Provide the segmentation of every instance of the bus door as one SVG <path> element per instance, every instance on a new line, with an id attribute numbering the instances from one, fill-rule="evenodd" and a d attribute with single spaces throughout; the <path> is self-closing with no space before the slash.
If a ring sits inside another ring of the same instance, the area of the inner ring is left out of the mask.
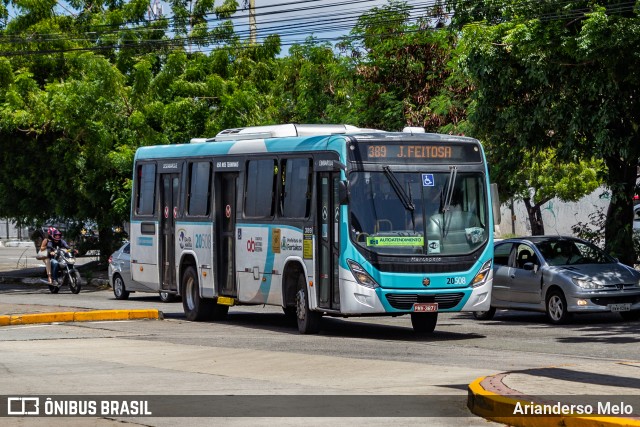
<path id="1" fill-rule="evenodd" d="M 169 290 L 173 291 L 177 290 L 175 260 L 175 227 L 178 214 L 178 209 L 180 185 L 179 173 L 165 173 L 160 175 L 161 198 L 160 223 L 160 258 L 161 264 L 160 275 L 161 290 Z"/>
<path id="2" fill-rule="evenodd" d="M 215 175 L 215 190 L 216 198 L 215 202 L 216 240 L 215 255 L 216 259 L 216 275 L 217 291 L 219 296 L 237 297 L 237 288 L 235 274 L 235 236 L 237 188 L 237 183 L 238 173 L 224 172 L 217 172 Z"/>
<path id="3" fill-rule="evenodd" d="M 338 193 L 340 174 L 336 172 L 318 172 L 317 177 L 318 199 L 316 216 L 318 222 L 317 251 L 317 281 L 318 303 L 321 308 L 340 310 L 339 279 L 339 252 L 340 248 L 339 237 L 340 207 Z"/>

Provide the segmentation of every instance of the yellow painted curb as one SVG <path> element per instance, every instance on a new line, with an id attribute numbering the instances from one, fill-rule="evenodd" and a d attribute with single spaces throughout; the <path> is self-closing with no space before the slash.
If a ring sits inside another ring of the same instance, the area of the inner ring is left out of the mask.
<path id="1" fill-rule="evenodd" d="M 502 414 L 514 414 L 514 410 L 518 401 L 522 405 L 528 405 L 532 402 L 507 397 L 485 390 L 480 383 L 487 377 L 480 377 L 469 384 L 467 406 L 472 413 L 487 419 L 515 427 L 617 427 L 621 426 L 640 427 L 640 421 L 626 418 L 575 415 L 571 416 L 534 416 L 530 417 L 524 416 L 506 416 Z"/>
<path id="2" fill-rule="evenodd" d="M 163 319 L 163 315 L 161 311 L 154 309 L 141 309 L 139 310 L 102 310 L 75 312 L 58 312 L 16 315 L 4 316 L 0 316 L 0 326 L 44 323 L 67 322 L 100 321 L 121 320 L 154 319 Z"/>

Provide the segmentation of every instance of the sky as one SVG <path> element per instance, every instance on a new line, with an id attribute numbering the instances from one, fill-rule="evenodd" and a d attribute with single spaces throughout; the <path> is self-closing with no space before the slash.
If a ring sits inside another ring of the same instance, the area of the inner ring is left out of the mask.
<path id="1" fill-rule="evenodd" d="M 303 43 L 307 37 L 312 36 L 322 41 L 326 40 L 333 44 L 337 42 L 340 36 L 347 35 L 359 16 L 374 7 L 386 5 L 388 0 L 255 0 L 256 18 L 258 30 L 258 41 L 273 33 L 278 33 L 281 37 L 282 50 L 286 52 L 293 43 Z M 248 10 L 239 10 L 234 16 L 233 21 L 236 33 L 249 38 L 248 15 Z M 170 15 L 170 8 L 166 2 L 158 0 L 165 16 Z M 237 0 L 242 9 L 244 0 Z M 421 2 L 408 1 L 408 3 L 425 3 Z M 151 5 L 157 0 L 150 0 Z"/>

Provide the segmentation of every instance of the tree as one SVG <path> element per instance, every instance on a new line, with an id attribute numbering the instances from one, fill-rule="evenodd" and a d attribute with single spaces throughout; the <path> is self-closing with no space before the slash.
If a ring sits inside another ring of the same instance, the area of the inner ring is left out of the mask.
<path id="1" fill-rule="evenodd" d="M 407 125 L 423 127 L 430 131 L 445 131 L 459 133 L 458 125 L 466 118 L 465 103 L 460 101 L 466 99 L 470 86 L 466 86 L 460 81 L 453 85 L 452 69 L 449 65 L 457 39 L 455 34 L 441 27 L 442 11 L 438 6 L 413 24 L 411 14 L 412 8 L 406 3 L 391 0 L 386 6 L 372 9 L 361 16 L 351 32 L 339 45 L 350 60 L 355 74 L 355 90 L 352 101 L 353 109 L 359 112 L 361 126 L 394 130 L 399 130 Z"/>
<path id="2" fill-rule="evenodd" d="M 631 235 L 632 217 L 632 200 L 635 189 L 640 146 L 637 142 L 640 130 L 637 124 L 640 77 L 637 73 L 640 47 L 640 22 L 633 5 L 622 5 L 616 1 L 566 1 L 533 2 L 521 0 L 496 1 L 485 7 L 467 0 L 451 2 L 454 12 L 453 27 L 462 29 L 461 45 L 464 53 L 460 61 L 477 89 L 473 94 L 473 112 L 470 117 L 478 136 L 485 137 L 492 147 L 508 145 L 517 153 L 533 149 L 554 148 L 560 161 L 566 164 L 601 156 L 605 165 L 604 181 L 611 191 L 612 197 L 606 221 L 605 248 L 630 266 L 635 259 Z"/>
<path id="3" fill-rule="evenodd" d="M 601 180 L 598 178 L 603 168 L 602 161 L 596 159 L 588 161 L 581 160 L 577 162 L 562 164 L 558 162 L 555 150 L 548 148 L 539 152 L 533 151 L 524 151 L 516 155 L 512 149 L 509 153 L 501 153 L 507 157 L 502 157 L 499 150 L 494 150 L 488 146 L 488 159 L 491 170 L 491 179 L 498 184 L 501 196 L 523 201 L 526 208 L 532 235 L 545 235 L 545 230 L 542 215 L 542 207 L 553 198 L 558 198 L 564 202 L 574 202 L 593 191 L 601 185 Z"/>

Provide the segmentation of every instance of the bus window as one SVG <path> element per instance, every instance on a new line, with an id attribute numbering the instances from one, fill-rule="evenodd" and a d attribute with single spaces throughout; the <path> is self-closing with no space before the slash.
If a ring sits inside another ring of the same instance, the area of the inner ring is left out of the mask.
<path id="1" fill-rule="evenodd" d="M 275 160 L 269 159 L 263 160 L 252 160 L 247 162 L 246 182 L 244 200 L 245 208 L 244 212 L 246 217 L 272 217 L 274 213 L 275 199 L 274 195 L 277 173 L 277 164 Z"/>
<path id="2" fill-rule="evenodd" d="M 282 182 L 283 186 L 281 196 L 281 214 L 283 217 L 296 218 L 306 218 L 309 216 L 311 203 L 311 159 L 283 159 L 281 166 L 283 175 Z"/>
<path id="3" fill-rule="evenodd" d="M 187 214 L 190 216 L 208 216 L 209 212 L 211 192 L 210 190 L 211 184 L 211 164 L 208 162 L 194 162 L 189 165 L 189 180 L 187 198 Z"/>
<path id="4" fill-rule="evenodd" d="M 138 215 L 154 215 L 155 195 L 155 164 L 149 163 L 145 164 L 139 165 L 137 169 L 138 179 L 138 185 L 136 189 L 136 208 L 135 213 Z"/>

